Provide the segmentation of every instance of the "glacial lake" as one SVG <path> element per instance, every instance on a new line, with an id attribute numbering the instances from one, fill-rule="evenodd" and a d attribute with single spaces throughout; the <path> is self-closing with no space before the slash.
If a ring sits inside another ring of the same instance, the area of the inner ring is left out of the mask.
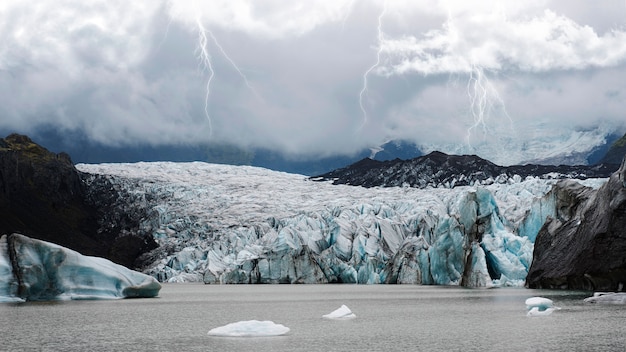
<path id="1" fill-rule="evenodd" d="M 531 290 L 518 288 L 470 289 L 455 287 L 398 285 L 232 285 L 165 284 L 158 298 L 103 301 L 80 301 L 9 303 L 0 304 L 1 351 L 317 351 L 626 351 L 626 306 L 589 304 L 582 301 L 590 292 Z M 291 328 L 287 335 L 275 337 L 237 338 L 207 336 L 208 330 L 231 323 L 252 319 L 269 320 Z M 552 299 L 561 309 L 546 317 L 527 317 L 524 301 L 533 295 Z M 355 319 L 343 321 L 326 320 L 321 317 L 346 304 L 356 315 Z"/>

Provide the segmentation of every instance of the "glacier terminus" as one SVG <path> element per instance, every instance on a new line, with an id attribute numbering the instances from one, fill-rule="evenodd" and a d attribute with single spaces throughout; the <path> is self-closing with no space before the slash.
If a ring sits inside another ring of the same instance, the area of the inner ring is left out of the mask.
<path id="1" fill-rule="evenodd" d="M 163 282 L 246 283 L 325 283 L 462 285 L 467 287 L 522 286 L 533 258 L 533 246 L 537 233 L 547 218 L 555 215 L 555 196 L 549 191 L 558 180 L 515 176 L 451 188 L 375 187 L 369 188 L 312 181 L 306 176 L 273 171 L 262 168 L 201 163 L 141 162 L 129 164 L 78 164 L 76 169 L 87 174 L 86 181 L 90 188 L 113 187 L 122 195 L 125 211 L 138 211 L 141 219 L 138 231 L 157 240 L 159 247 L 146 255 L 147 265 L 144 272 Z M 606 179 L 588 179 L 580 182 L 589 187 L 598 188 Z"/>

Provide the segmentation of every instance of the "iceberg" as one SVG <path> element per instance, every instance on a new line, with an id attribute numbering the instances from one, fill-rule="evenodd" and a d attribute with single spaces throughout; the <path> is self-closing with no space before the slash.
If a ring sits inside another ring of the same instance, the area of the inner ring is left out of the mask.
<path id="1" fill-rule="evenodd" d="M 322 316 L 323 318 L 333 320 L 348 320 L 356 318 L 356 316 L 346 305 L 342 305 L 341 307 L 330 313 Z"/>
<path id="2" fill-rule="evenodd" d="M 5 302 L 16 301 L 66 300 L 71 299 L 113 299 L 120 298 L 153 297 L 158 295 L 161 285 L 152 277 L 129 269 L 102 258 L 84 256 L 72 250 L 47 242 L 30 238 L 19 234 L 0 236 L 0 300 Z"/>
<path id="3" fill-rule="evenodd" d="M 543 316 L 547 316 L 553 313 L 553 311 L 557 310 L 557 308 L 553 307 L 547 308 L 543 310 L 542 310 L 537 307 L 533 307 L 527 312 L 527 316 L 532 317 Z"/>
<path id="4" fill-rule="evenodd" d="M 537 308 L 540 310 L 545 310 L 545 309 L 554 307 L 554 304 L 552 300 L 547 298 L 541 297 L 532 297 L 527 299 L 526 298 L 525 303 L 528 310 L 529 310 L 533 308 Z"/>
<path id="5" fill-rule="evenodd" d="M 626 292 L 595 292 L 593 296 L 584 299 L 584 302 L 591 303 L 619 304 L 626 304 Z"/>
<path id="6" fill-rule="evenodd" d="M 242 321 L 215 328 L 208 331 L 208 336 L 235 337 L 264 337 L 284 335 L 290 331 L 289 328 L 281 324 L 277 324 L 271 321 L 266 321 L 251 320 L 247 321 Z"/>
<path id="7" fill-rule="evenodd" d="M 559 307 L 555 307 L 553 301 L 547 298 L 541 297 L 533 297 L 526 299 L 525 303 L 528 310 L 527 315 L 532 317 L 537 316 L 546 316 L 552 314 L 555 310 L 559 310 Z"/>

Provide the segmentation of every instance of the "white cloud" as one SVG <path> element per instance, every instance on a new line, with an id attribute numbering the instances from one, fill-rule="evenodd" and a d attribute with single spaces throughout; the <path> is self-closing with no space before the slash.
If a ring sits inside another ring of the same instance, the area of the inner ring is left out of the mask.
<path id="1" fill-rule="evenodd" d="M 591 67 L 605 67 L 614 66 L 624 62 L 626 58 L 626 31 L 614 30 L 599 36 L 590 26 L 582 26 L 568 18 L 545 9 L 542 14 L 512 18 L 503 12 L 477 13 L 464 13 L 459 16 L 451 15 L 441 29 L 433 29 L 421 36 L 408 35 L 396 39 L 392 38 L 385 39 L 380 45 L 383 53 L 388 55 L 388 61 L 378 70 L 383 74 L 403 74 L 413 72 L 424 74 L 470 73 L 477 67 L 490 70 L 515 70 L 533 72 L 541 72 L 553 70 L 585 69 Z"/>
<path id="2" fill-rule="evenodd" d="M 180 1 L 169 1 L 169 13 L 172 19 L 184 23 L 196 30 L 198 21 L 212 28 L 244 32 L 248 35 L 278 39 L 305 34 L 326 23 L 344 20 L 350 13 L 354 0 L 291 1 L 273 0 L 258 1 L 240 0 Z"/>

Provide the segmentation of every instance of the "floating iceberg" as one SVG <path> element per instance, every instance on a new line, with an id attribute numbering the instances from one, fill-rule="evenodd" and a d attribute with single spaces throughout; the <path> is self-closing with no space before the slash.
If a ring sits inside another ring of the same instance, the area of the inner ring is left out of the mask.
<path id="1" fill-rule="evenodd" d="M 84 256 L 72 250 L 47 242 L 16 234 L 0 236 L 0 302 L 78 299 L 104 299 L 146 297 L 156 297 L 162 286 L 152 277 L 129 269 L 102 258 Z"/>
<path id="2" fill-rule="evenodd" d="M 547 298 L 541 297 L 532 297 L 527 299 L 526 299 L 525 303 L 526 305 L 529 310 L 534 307 L 538 308 L 540 310 L 544 310 L 548 308 L 554 307 L 554 305 L 553 301 Z"/>
<path id="3" fill-rule="evenodd" d="M 558 309 L 556 307 L 552 307 L 541 310 L 537 307 L 533 307 L 527 312 L 527 316 L 531 317 L 540 316 L 546 316 L 552 314 L 552 312 Z"/>
<path id="4" fill-rule="evenodd" d="M 209 330 L 208 335 L 212 336 L 235 337 L 262 337 L 283 335 L 289 332 L 290 329 L 281 324 L 277 324 L 271 321 L 266 321 L 250 320 L 248 321 L 242 321 L 215 328 Z"/>
<path id="5" fill-rule="evenodd" d="M 356 316 L 346 305 L 342 305 L 341 307 L 330 313 L 322 316 L 326 319 L 337 320 L 347 320 L 356 318 Z"/>
<path id="6" fill-rule="evenodd" d="M 525 303 L 528 310 L 527 316 L 546 316 L 552 314 L 556 310 L 560 309 L 559 307 L 555 307 L 553 301 L 547 298 L 541 297 L 533 297 L 526 299 Z"/>
<path id="7" fill-rule="evenodd" d="M 585 298 L 583 302 L 592 303 L 596 303 L 619 304 L 626 304 L 626 292 L 597 292 L 591 297 Z"/>

